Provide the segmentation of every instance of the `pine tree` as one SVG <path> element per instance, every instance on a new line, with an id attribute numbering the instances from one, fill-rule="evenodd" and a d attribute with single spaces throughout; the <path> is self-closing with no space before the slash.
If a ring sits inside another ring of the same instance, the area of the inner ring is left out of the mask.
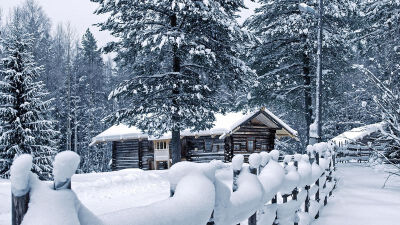
<path id="1" fill-rule="evenodd" d="M 112 103 L 107 101 L 107 94 L 110 90 L 105 72 L 103 60 L 95 38 L 88 28 L 81 41 L 81 45 L 77 49 L 77 53 L 73 62 L 73 84 L 72 88 L 75 96 L 73 102 L 73 113 L 76 120 L 73 121 L 74 133 L 74 141 L 78 147 L 74 147 L 81 157 L 81 168 L 83 172 L 102 171 L 107 169 L 107 164 L 110 158 L 106 147 L 102 145 L 98 145 L 89 147 L 92 138 L 101 132 L 105 129 L 102 119 L 110 112 L 110 107 Z"/>
<path id="2" fill-rule="evenodd" d="M 5 58 L 2 60 L 0 90 L 0 100 L 1 104 L 0 119 L 2 128 L 1 132 L 0 141 L 2 148 L 0 152 L 0 173 L 2 177 L 8 177 L 11 164 L 14 157 L 21 154 L 27 153 L 33 155 L 33 171 L 38 174 L 41 178 L 47 178 L 51 172 L 51 167 L 52 158 L 56 151 L 54 147 L 54 138 L 57 132 L 53 130 L 53 121 L 46 119 L 50 112 L 51 100 L 45 100 L 47 94 L 44 88 L 44 83 L 37 81 L 43 68 L 37 66 L 30 51 L 32 47 L 32 39 L 22 34 L 17 32 L 19 27 L 16 21 L 12 30 L 2 42 L 4 49 Z"/>
<path id="3" fill-rule="evenodd" d="M 257 72 L 259 85 L 252 90 L 252 104 L 257 105 L 269 104 L 279 112 L 290 112 L 291 119 L 300 132 L 300 137 L 304 145 L 308 144 L 310 132 L 309 127 L 313 119 L 313 102 L 315 82 L 317 47 L 317 11 L 318 5 L 316 1 L 306 1 L 302 3 L 298 1 L 288 0 L 280 1 L 259 0 L 261 6 L 256 10 L 254 15 L 243 24 L 258 37 L 260 42 L 251 49 L 247 57 L 250 64 Z M 323 60 L 324 94 L 334 83 L 330 83 L 333 77 L 337 77 L 343 72 L 337 65 L 344 65 L 343 58 L 347 55 L 342 53 L 348 49 L 344 47 L 343 35 L 348 27 L 344 20 L 348 12 L 345 4 L 339 0 L 325 2 L 324 11 Z M 331 97 L 323 95 L 324 99 Z M 305 5 L 308 9 L 303 9 Z"/>
<path id="4" fill-rule="evenodd" d="M 249 36 L 239 28 L 234 15 L 243 4 L 243 0 L 211 0 L 207 1 L 165 0 L 156 1 L 148 0 L 143 1 L 91 0 L 100 4 L 97 14 L 111 14 L 110 18 L 100 25 L 102 29 L 109 30 L 119 40 L 108 44 L 106 50 L 117 52 L 116 62 L 130 75 L 130 79 L 121 83 L 110 95 L 110 99 L 119 99 L 121 108 L 116 113 L 108 117 L 108 121 L 115 123 L 123 122 L 130 125 L 134 125 L 151 134 L 159 135 L 171 131 L 172 135 L 172 163 L 180 161 L 181 154 L 180 145 L 180 130 L 188 128 L 198 130 L 211 127 L 214 120 L 214 113 L 224 111 L 236 102 L 225 102 L 222 93 L 234 96 L 248 86 L 247 81 L 253 77 L 253 71 L 238 57 L 244 44 Z"/>

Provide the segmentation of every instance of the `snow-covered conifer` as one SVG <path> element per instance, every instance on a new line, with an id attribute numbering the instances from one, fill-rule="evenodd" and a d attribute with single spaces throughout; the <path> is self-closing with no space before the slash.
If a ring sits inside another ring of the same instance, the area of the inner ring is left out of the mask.
<path id="1" fill-rule="evenodd" d="M 25 153 L 33 155 L 33 171 L 43 178 L 48 177 L 51 170 L 51 161 L 53 156 L 56 151 L 53 139 L 57 132 L 53 130 L 53 121 L 46 119 L 50 111 L 50 107 L 51 100 L 45 100 L 47 93 L 42 82 L 38 81 L 42 68 L 37 66 L 33 58 L 31 51 L 32 40 L 29 35 L 25 35 L 18 32 L 19 21 L 15 21 L 12 29 L 2 41 L 4 52 L 4 56 L 0 70 L 1 81 L 0 82 L 0 110 L 1 132 L 0 141 L 1 145 L 0 158 L 0 173 L 2 177 L 8 177 L 11 164 L 14 157 Z"/>
<path id="2" fill-rule="evenodd" d="M 122 82 L 108 97 L 121 100 L 120 109 L 107 119 L 113 123 L 122 122 L 131 125 L 135 125 L 151 134 L 159 135 L 172 130 L 172 160 L 174 164 L 180 160 L 180 130 L 187 128 L 198 130 L 210 127 L 215 119 L 214 113 L 236 105 L 228 100 L 236 100 L 237 93 L 246 88 L 248 80 L 252 80 L 253 72 L 239 57 L 244 45 L 249 37 L 238 25 L 235 14 L 243 4 L 243 0 L 217 0 L 199 1 L 177 0 L 143 1 L 91 0 L 98 3 L 99 7 L 96 13 L 110 15 L 109 19 L 100 25 L 102 29 L 110 31 L 118 40 L 108 44 L 105 50 L 118 52 L 116 60 L 130 75 L 130 79 Z"/>

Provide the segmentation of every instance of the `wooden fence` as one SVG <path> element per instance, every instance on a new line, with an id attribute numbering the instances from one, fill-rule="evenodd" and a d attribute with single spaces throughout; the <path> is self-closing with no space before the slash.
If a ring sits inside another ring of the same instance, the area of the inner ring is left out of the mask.
<path id="1" fill-rule="evenodd" d="M 319 213 L 323 206 L 328 203 L 328 199 L 336 185 L 336 180 L 334 176 L 335 166 L 335 153 L 331 150 L 325 149 L 324 151 L 316 150 L 308 153 L 309 155 L 298 155 L 285 156 L 283 162 L 278 162 L 279 155 L 260 153 L 262 154 L 254 153 L 249 158 L 249 164 L 243 164 L 244 156 L 235 156 L 233 160 L 240 161 L 232 163 L 232 196 L 239 191 L 241 191 L 241 185 L 238 181 L 242 175 L 255 178 L 262 188 L 263 200 L 259 206 L 255 201 L 262 201 L 259 199 L 249 199 L 250 205 L 240 205 L 232 206 L 232 210 L 228 212 L 224 209 L 218 206 L 213 209 L 208 225 L 215 224 L 219 225 L 221 220 L 221 215 L 229 216 L 235 224 L 243 221 L 235 221 L 236 215 L 224 215 L 224 213 L 235 212 L 234 207 L 240 208 L 251 207 L 244 215 L 248 215 L 248 225 L 265 225 L 269 224 L 280 225 L 292 224 L 297 225 L 301 221 L 305 224 L 309 224 L 313 220 L 319 218 Z M 16 192 L 13 188 L 12 203 L 12 225 L 19 225 L 28 209 L 29 198 L 29 186 L 18 188 L 26 192 Z M 274 188 L 267 188 L 269 180 L 262 180 L 266 177 L 265 173 L 274 166 L 276 169 L 284 171 L 281 183 L 276 184 Z M 54 190 L 71 189 L 71 174 L 69 177 L 55 178 L 53 186 Z M 304 185 L 305 177 L 302 177 L 306 167 L 311 168 L 310 175 L 312 177 L 318 175 L 316 179 L 309 179 L 311 182 Z M 281 191 L 290 187 L 291 191 L 283 193 Z M 171 189 L 171 196 L 174 195 L 175 189 Z M 264 197 L 272 193 L 272 198 Z M 216 199 L 220 193 L 216 190 Z M 313 162 L 308 162 L 309 157 Z"/>

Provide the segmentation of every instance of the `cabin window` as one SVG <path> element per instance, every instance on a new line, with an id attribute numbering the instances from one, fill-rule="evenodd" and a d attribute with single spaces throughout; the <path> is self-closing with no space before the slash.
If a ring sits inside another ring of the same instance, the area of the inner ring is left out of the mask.
<path id="1" fill-rule="evenodd" d="M 218 152 L 219 150 L 219 145 L 215 144 L 213 146 L 213 152 Z"/>
<path id="2" fill-rule="evenodd" d="M 168 149 L 168 145 L 167 141 L 158 141 L 154 142 L 154 149 Z"/>
<path id="3" fill-rule="evenodd" d="M 234 149 L 235 151 L 239 151 L 240 149 L 240 144 L 234 144 Z"/>
<path id="4" fill-rule="evenodd" d="M 261 150 L 264 151 L 268 150 L 267 149 L 267 145 L 266 144 L 262 144 L 261 146 Z"/>
<path id="5" fill-rule="evenodd" d="M 247 150 L 250 151 L 254 151 L 254 139 L 249 139 L 251 140 L 247 140 Z"/>
<path id="6" fill-rule="evenodd" d="M 253 151 L 254 149 L 254 141 L 249 140 L 247 144 L 248 150 L 249 151 Z"/>
<path id="7" fill-rule="evenodd" d="M 212 139 L 205 139 L 205 152 L 211 152 L 212 150 Z"/>

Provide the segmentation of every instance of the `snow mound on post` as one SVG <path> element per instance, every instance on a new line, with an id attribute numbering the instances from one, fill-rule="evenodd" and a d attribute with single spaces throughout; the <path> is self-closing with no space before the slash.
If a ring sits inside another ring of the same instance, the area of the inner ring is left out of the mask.
<path id="1" fill-rule="evenodd" d="M 85 207 L 81 203 L 74 192 L 68 189 L 60 190 L 54 190 L 46 183 L 40 182 L 36 176 L 32 173 L 30 181 L 31 186 L 29 208 L 22 222 L 22 225 L 34 225 L 38 224 L 43 225 L 55 225 L 53 224 L 62 225 L 90 225 L 94 224 L 98 225 L 102 225 L 103 223 Z"/>
<path id="2" fill-rule="evenodd" d="M 274 161 L 278 161 L 279 160 L 279 156 L 280 154 L 278 150 L 273 150 L 269 153 L 271 157 Z"/>
<path id="3" fill-rule="evenodd" d="M 213 182 L 215 181 L 215 173 L 217 169 L 221 169 L 227 166 L 221 161 L 217 160 L 214 160 L 209 163 L 197 163 L 185 161 L 174 164 L 168 171 L 168 179 L 170 183 L 171 190 L 173 191 L 175 190 L 177 185 L 180 181 L 182 178 L 191 173 L 201 173 L 203 174 L 209 179 Z"/>
<path id="4" fill-rule="evenodd" d="M 282 186 L 280 190 L 281 193 L 284 194 L 291 194 L 294 188 L 298 186 L 300 178 L 299 174 L 296 170 L 296 169 L 293 165 L 289 165 L 286 167 L 287 173 L 284 177 L 283 185 Z"/>
<path id="5" fill-rule="evenodd" d="M 252 153 L 249 157 L 249 163 L 250 167 L 254 168 L 258 168 L 260 166 L 261 162 L 261 156 L 257 153 Z"/>
<path id="6" fill-rule="evenodd" d="M 294 157 L 294 161 L 295 161 L 299 162 L 302 158 L 302 155 L 300 154 L 295 154 Z"/>
<path id="7" fill-rule="evenodd" d="M 312 178 L 313 182 L 315 182 L 319 179 L 323 172 L 323 171 L 319 165 L 314 162 L 312 165 Z"/>
<path id="8" fill-rule="evenodd" d="M 10 176 L 11 184 L 11 189 L 13 194 L 18 197 L 26 194 L 29 190 L 29 179 L 31 172 L 32 165 L 32 161 L 33 159 L 31 155 L 27 154 L 23 154 L 18 157 L 14 160 L 12 165 L 11 168 L 11 178 Z"/>
<path id="9" fill-rule="evenodd" d="M 232 169 L 235 170 L 241 170 L 244 160 L 244 156 L 242 155 L 235 155 L 232 159 Z"/>
<path id="10" fill-rule="evenodd" d="M 314 147 L 312 145 L 308 145 L 306 148 L 306 150 L 307 154 L 312 155 L 314 154 Z"/>
<path id="11" fill-rule="evenodd" d="M 261 164 L 262 166 L 266 166 L 269 161 L 271 157 L 270 157 L 269 153 L 265 152 L 261 152 L 260 154 L 261 158 Z"/>
<path id="12" fill-rule="evenodd" d="M 312 179 L 312 168 L 310 162 L 309 164 L 309 159 L 308 155 L 303 155 L 300 160 L 298 166 L 298 172 L 300 176 L 300 181 L 299 186 L 302 187 L 306 187 L 304 186 L 309 185 L 313 182 Z"/>
<path id="13" fill-rule="evenodd" d="M 259 176 L 259 179 L 263 187 L 264 191 L 263 201 L 264 203 L 270 201 L 276 194 L 279 190 L 283 182 L 285 175 L 285 171 L 283 167 L 277 162 L 273 160 L 270 160 L 270 161 L 262 170 Z"/>
<path id="14" fill-rule="evenodd" d="M 320 142 L 322 143 L 317 143 L 313 145 L 314 151 L 319 153 L 320 156 L 322 156 L 325 152 L 326 151 L 328 150 L 329 146 L 326 142 Z"/>
<path id="15" fill-rule="evenodd" d="M 147 206 L 127 209 L 102 215 L 103 222 L 108 225 L 172 225 L 203 225 L 207 223 L 212 213 L 215 202 L 215 190 L 214 185 L 202 172 L 192 172 L 180 180 L 176 187 L 176 191 L 174 196 L 166 200 L 154 203 Z"/>
<path id="16" fill-rule="evenodd" d="M 80 162 L 80 158 L 79 155 L 74 152 L 70 151 L 64 151 L 59 153 L 55 156 L 55 160 L 53 164 L 54 169 L 53 170 L 54 179 L 58 181 L 63 182 L 71 178 L 73 174 L 75 174 Z"/>
<path id="17" fill-rule="evenodd" d="M 284 158 L 283 162 L 288 164 L 292 159 L 292 156 L 290 155 L 285 155 Z"/>
<path id="18" fill-rule="evenodd" d="M 214 221 L 216 225 L 228 225 L 240 223 L 242 221 L 247 219 L 259 209 L 263 204 L 262 198 L 264 193 L 263 188 L 259 180 L 256 175 L 250 173 L 247 164 L 242 170 L 239 176 L 237 181 L 238 187 L 237 191 L 227 193 L 226 185 L 220 182 L 216 182 L 216 189 L 217 199 L 214 211 Z"/>

